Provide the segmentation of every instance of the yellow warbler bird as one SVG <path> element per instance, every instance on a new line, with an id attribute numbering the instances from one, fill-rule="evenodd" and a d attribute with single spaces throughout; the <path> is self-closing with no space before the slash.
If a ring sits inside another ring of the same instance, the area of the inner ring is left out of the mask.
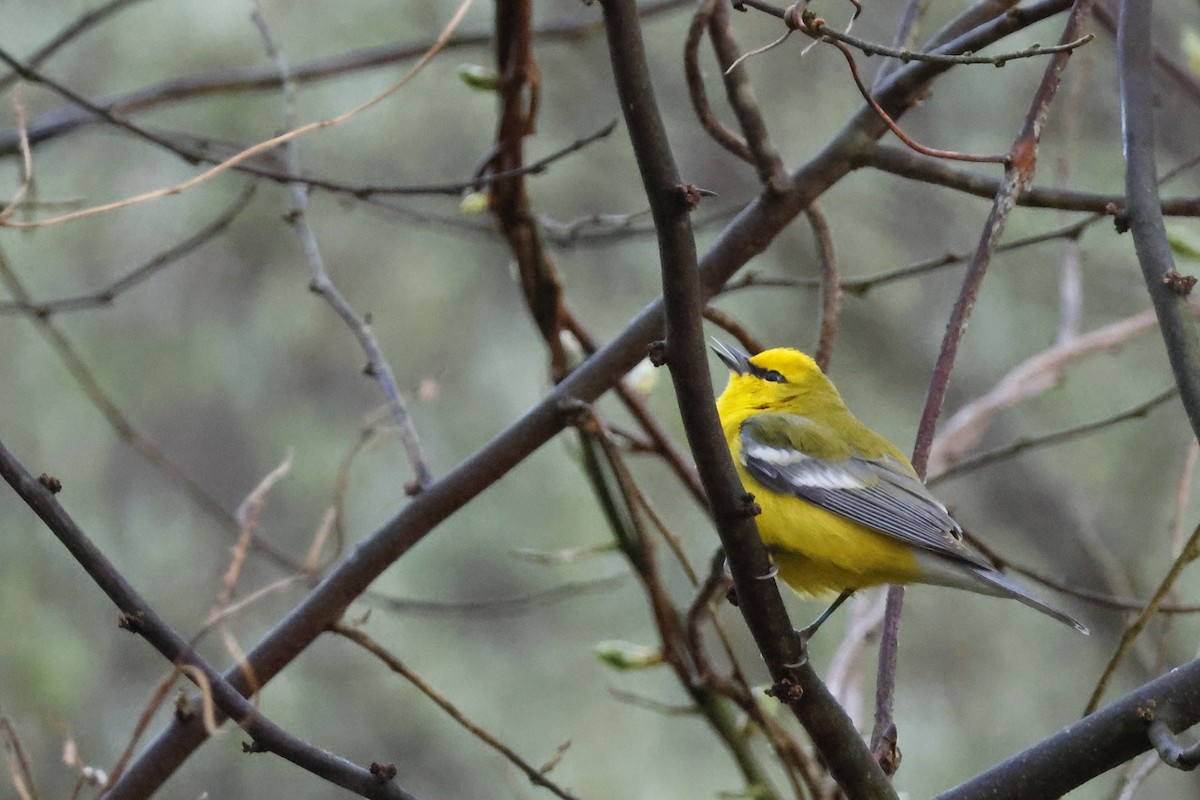
<path id="1" fill-rule="evenodd" d="M 718 412 L 740 479 L 762 510 L 756 524 L 783 580 L 801 595 L 819 596 L 840 593 L 834 604 L 800 635 L 807 639 L 854 590 L 874 585 L 920 583 L 953 587 L 981 594 L 1013 598 L 1087 634 L 1086 627 L 1002 575 L 985 558 L 962 544 L 963 529 L 924 485 L 903 453 L 852 415 L 832 383 L 809 356 L 789 348 L 770 349 L 752 357 L 714 339 L 714 350 L 732 372 L 728 386 L 717 401 Z"/>

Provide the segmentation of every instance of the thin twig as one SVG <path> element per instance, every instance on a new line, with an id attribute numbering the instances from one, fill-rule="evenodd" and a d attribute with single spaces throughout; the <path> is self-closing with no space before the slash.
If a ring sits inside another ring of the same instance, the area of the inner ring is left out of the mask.
<path id="1" fill-rule="evenodd" d="M 1031 185 L 1037 162 L 1037 150 L 1042 128 L 1071 51 L 1063 50 L 1052 55 L 1032 99 L 1021 130 L 1006 156 L 1005 177 L 997 193 L 951 314 L 930 382 L 914 446 L 912 463 L 918 475 L 925 478 L 937 420 L 943 402 L 962 337 L 993 254 L 1018 198 Z M 894 745 L 888 735 L 893 730 L 892 712 L 898 632 L 904 589 L 894 586 L 889 589 L 888 608 L 881 644 L 876 700 L 876 719 L 871 748 L 878 753 L 881 746 L 888 744 L 889 756 L 895 756 Z M 1060 40 L 1067 43 L 1077 37 L 1088 15 L 1093 0 L 1077 0 L 1072 7 Z"/>
<path id="2" fill-rule="evenodd" d="M 23 101 L 22 86 L 18 86 L 12 96 L 14 115 L 18 132 L 18 144 L 21 157 L 21 183 L 10 200 L 0 212 L 0 222 L 6 221 L 21 205 L 34 183 L 32 157 L 28 135 L 26 117 L 26 111 Z"/>
<path id="3" fill-rule="evenodd" d="M 9 777 L 21 800 L 37 800 L 38 796 L 34 774 L 27 756 L 9 717 L 5 715 L 0 715 L 0 727 L 3 731 L 5 745 L 8 755 Z"/>
<path id="4" fill-rule="evenodd" d="M 874 143 L 863 147 L 856 155 L 860 166 L 870 166 L 929 185 L 950 188 L 982 198 L 993 198 L 1001 186 L 1001 179 L 958 168 L 940 160 L 922 156 L 906 148 Z M 1054 187 L 1029 186 L 1017 201 L 1022 207 L 1055 209 L 1102 213 L 1110 217 L 1118 216 L 1124 213 L 1127 198 L 1118 194 L 1106 194 Z M 1200 216 L 1200 197 L 1159 198 L 1163 215 L 1192 217 Z"/>
<path id="5" fill-rule="evenodd" d="M 916 141 L 906 134 L 879 103 L 865 84 L 859 74 L 856 62 L 849 47 L 836 40 L 830 42 L 840 51 L 846 60 L 852 77 L 863 98 L 892 132 L 908 147 L 916 152 L 926 156 L 945 160 L 984 163 L 993 163 L 1008 164 L 1009 154 L 996 154 L 976 155 L 926 146 Z"/>
<path id="6" fill-rule="evenodd" d="M 70 340 L 53 320 L 31 311 L 27 311 L 30 320 L 57 354 L 67 370 L 94 407 L 101 413 L 120 440 L 124 441 L 156 469 L 177 486 L 192 503 L 221 525 L 230 535 L 237 536 L 239 528 L 232 514 L 198 482 L 188 474 L 132 423 L 105 390 Z M 5 252 L 0 249 L 0 279 L 13 299 L 14 304 L 30 310 L 38 306 L 8 261 Z M 296 571 L 295 563 L 291 556 L 257 538 L 253 549 L 288 571 Z"/>
<path id="7" fill-rule="evenodd" d="M 805 211 L 817 243 L 818 260 L 821 267 L 821 309 L 818 339 L 814 352 L 814 359 L 822 371 L 828 371 L 837 335 L 843 294 L 838 272 L 836 252 L 830 227 L 827 218 L 815 202 Z"/>
<path id="8" fill-rule="evenodd" d="M 330 631 L 356 644 L 383 662 L 387 667 L 401 676 L 437 705 L 462 727 L 486 745 L 497 752 L 526 775 L 534 785 L 542 787 L 564 800 L 576 800 L 576 797 L 550 780 L 538 769 L 532 766 L 480 725 L 472 721 L 442 694 L 361 629 L 344 623 L 338 623 L 331 627 Z"/>
<path id="9" fill-rule="evenodd" d="M 179 184 L 146 192 L 120 200 L 33 222 L 19 222 L 2 221 L 3 226 L 26 229 L 46 227 L 125 208 L 130 206 L 179 194 L 209 180 L 247 160 L 313 131 L 336 126 L 377 105 L 408 84 L 432 59 L 444 46 L 452 31 L 460 23 L 473 0 L 464 0 L 442 32 L 434 46 L 401 78 L 376 96 L 332 118 L 311 122 L 249 147 L 228 159 Z M 174 146 L 171 142 L 132 125 L 47 77 L 28 68 L 0 49 L 0 61 L 4 61 L 24 78 L 41 83 L 105 119 L 111 124 L 174 151 Z"/>
<path id="10" fill-rule="evenodd" d="M 86 11 L 62 29 L 48 41 L 26 58 L 26 65 L 37 68 L 62 47 L 94 28 L 113 15 L 141 0 L 111 0 L 103 5 Z M 0 77 L 0 91 L 4 91 L 19 79 L 19 75 L 14 72 Z"/>
<path id="11" fill-rule="evenodd" d="M 366 374 L 374 378 L 386 398 L 414 475 L 414 484 L 405 492 L 410 495 L 429 486 L 433 479 L 407 405 L 401 394 L 391 367 L 367 319 L 354 310 L 329 275 L 313 231 L 307 220 L 307 187 L 300 182 L 289 184 L 292 202 L 288 217 L 298 236 L 311 273 L 310 290 L 324 299 L 351 331 L 367 358 Z M 295 83 L 290 79 L 286 62 L 273 41 L 263 19 L 256 10 L 253 17 L 269 54 L 280 73 L 283 90 L 287 127 L 293 131 L 302 130 L 295 126 Z M 295 136 L 283 140 L 285 159 L 290 173 L 299 174 L 299 151 Z M 443 33 L 446 37 L 469 7 L 473 0 L 465 0 Z M 358 108 L 365 109 L 407 82 L 414 71 L 375 100 Z M 425 65 L 437 52 L 432 50 L 415 68 Z M 350 118 L 344 114 L 340 119 Z"/>
<path id="12" fill-rule="evenodd" d="M 1200 555 L 1200 526 L 1196 526 L 1179 556 L 1174 561 L 1152 596 L 1136 619 L 1127 626 L 1112 656 L 1097 681 L 1083 714 L 1087 716 L 1097 709 L 1110 682 L 1131 646 L 1149 622 L 1174 586 L 1183 569 Z"/>
<path id="13" fill-rule="evenodd" d="M 1087 34 L 1074 40 L 1047 47 L 1035 44 L 1023 50 L 989 56 L 970 54 L 963 55 L 918 51 L 891 47 L 867 41 L 832 28 L 805 5 L 800 3 L 784 8 L 759 0 L 735 0 L 735 5 L 751 7 L 781 19 L 790 30 L 798 30 L 815 39 L 843 43 L 861 51 L 864 55 L 871 56 L 880 55 L 896 59 L 904 63 L 915 61 L 947 65 L 984 64 L 1002 67 L 1009 61 L 1061 53 L 1068 53 L 1094 40 L 1094 34 Z"/>
<path id="14" fill-rule="evenodd" d="M 255 193 L 255 184 L 249 183 L 233 202 L 211 222 L 183 241 L 156 255 L 143 264 L 99 290 L 86 294 L 31 303 L 0 301 L 0 315 L 24 313 L 45 317 L 58 313 L 71 312 L 110 305 L 122 294 L 190 254 L 226 230 L 248 206 Z"/>
<path id="15" fill-rule="evenodd" d="M 1066 367 L 1083 359 L 1106 352 L 1151 329 L 1156 324 L 1153 312 L 1148 310 L 1095 329 L 1064 344 L 1053 345 L 1030 357 L 1007 372 L 991 390 L 962 407 L 942 426 L 937 438 L 929 450 L 927 471 L 930 478 L 935 478 L 946 472 L 980 441 L 998 412 L 1045 392 L 1057 385 Z"/>
<path id="16" fill-rule="evenodd" d="M 271 722 L 260 710 L 254 708 L 231 683 L 199 656 L 175 630 L 144 600 L 66 512 L 46 485 L 31 474 L 0 442 L 0 475 L 26 504 L 35 512 L 97 585 L 123 613 L 121 619 L 126 628 L 135 632 L 198 685 L 220 710 L 234 719 L 253 738 L 254 746 L 263 751 L 273 752 L 324 779 L 367 797 L 383 800 L 412 800 L 413 796 L 392 783 L 382 783 L 367 770 L 335 755 L 310 745 Z M 218 724 L 214 714 L 210 725 Z"/>
<path id="17" fill-rule="evenodd" d="M 730 24 L 730 8 L 726 0 L 718 0 L 708 21 L 708 31 L 718 61 L 721 66 L 727 101 L 734 112 L 744 135 L 746 144 L 760 182 L 773 191 L 785 191 L 788 183 L 788 172 L 777 149 L 771 141 L 762 112 L 747 71 L 739 62 L 739 49 Z"/>
<path id="18" fill-rule="evenodd" d="M 766 349 L 758 339 L 741 323 L 728 313 L 711 305 L 706 305 L 703 311 L 703 317 L 734 337 L 745 350 L 752 354 L 758 353 Z"/>
<path id="19" fill-rule="evenodd" d="M 753 156 L 747 143 L 717 118 L 708 100 L 698 56 L 699 46 L 716 7 L 723 4 L 724 0 L 705 0 L 697 5 L 684 43 L 684 68 L 689 97 L 696 116 L 702 127 L 716 143 L 747 163 L 753 163 Z"/>
<path id="20" fill-rule="evenodd" d="M 1107 417 L 1038 436 L 1019 439 L 1015 442 L 958 460 L 939 473 L 933 474 L 926 481 L 930 485 L 961 476 L 969 472 L 1007 460 L 1021 453 L 1069 441 L 1101 431 L 1128 420 L 1145 417 L 1149 412 L 1178 395 L 1178 387 L 1172 386 L 1150 399 L 1128 409 Z"/>
<path id="21" fill-rule="evenodd" d="M 880 55 L 896 59 L 904 63 L 915 61 L 948 64 L 986 64 L 1001 68 L 1011 61 L 1073 51 L 1093 41 L 1095 36 L 1089 33 L 1074 40 L 1051 46 L 1036 44 L 1024 49 L 995 55 L 950 55 L 893 48 L 864 40 L 824 24 L 810 26 L 805 32 L 812 36 L 832 39 L 856 49 L 868 56 Z"/>

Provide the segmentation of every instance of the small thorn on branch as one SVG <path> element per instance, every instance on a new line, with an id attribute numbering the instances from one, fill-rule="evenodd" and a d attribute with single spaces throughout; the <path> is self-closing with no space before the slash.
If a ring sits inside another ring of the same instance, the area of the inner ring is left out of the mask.
<path id="1" fill-rule="evenodd" d="M 693 184 L 681 184 L 675 188 L 679 194 L 680 199 L 689 212 L 693 211 L 697 208 L 704 197 L 713 197 L 717 196 L 715 192 L 701 188 Z"/>
<path id="2" fill-rule="evenodd" d="M 174 715 L 176 720 L 180 722 L 186 722 L 192 718 L 195 713 L 193 709 L 189 698 L 186 692 L 180 691 L 177 696 L 174 705 Z"/>
<path id="3" fill-rule="evenodd" d="M 382 784 L 393 780 L 396 776 L 398 771 L 394 763 L 382 764 L 375 762 L 371 762 L 369 769 L 370 773 L 378 779 Z"/>
<path id="4" fill-rule="evenodd" d="M 1186 297 L 1191 293 L 1197 282 L 1197 278 L 1194 276 L 1181 274 L 1177 271 L 1173 270 L 1166 273 L 1161 279 L 1162 284 L 1175 294 Z"/>
<path id="5" fill-rule="evenodd" d="M 1113 217 L 1114 225 L 1115 229 L 1118 234 L 1123 234 L 1129 231 L 1130 225 L 1127 210 L 1115 203 L 1108 203 L 1105 207 L 1105 213 Z"/>
<path id="6" fill-rule="evenodd" d="M 592 418 L 591 408 L 589 404 L 582 400 L 572 397 L 563 397 L 558 401 L 557 406 L 567 424 L 573 426 L 582 426 L 588 423 Z"/>
<path id="7" fill-rule="evenodd" d="M 144 627 L 145 615 L 144 611 L 138 611 L 133 613 L 122 613 L 118 615 L 117 623 L 119 628 L 123 629 L 136 634 L 141 633 Z"/>
<path id="8" fill-rule="evenodd" d="M 760 505 L 755 502 L 755 496 L 748 492 L 739 497 L 741 505 L 740 511 L 747 516 L 756 517 L 762 513 L 762 509 Z"/>
<path id="9" fill-rule="evenodd" d="M 665 340 L 657 340 L 647 344 L 647 356 L 651 364 L 656 367 L 661 367 L 665 365 L 667 361 L 667 346 Z"/>
<path id="10" fill-rule="evenodd" d="M 873 755 L 885 774 L 892 776 L 897 772 L 902 760 L 902 754 L 898 746 L 898 732 L 894 723 L 890 723 L 881 737 L 879 742 L 874 751 Z"/>
<path id="11" fill-rule="evenodd" d="M 799 701 L 803 696 L 804 690 L 801 685 L 789 678 L 783 678 L 764 691 L 767 696 L 774 697 L 786 704 L 790 704 Z"/>

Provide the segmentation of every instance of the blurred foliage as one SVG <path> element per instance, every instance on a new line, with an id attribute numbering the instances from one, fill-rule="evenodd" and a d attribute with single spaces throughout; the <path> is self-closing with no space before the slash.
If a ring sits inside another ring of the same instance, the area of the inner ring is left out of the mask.
<path id="1" fill-rule="evenodd" d="M 734 764 L 701 722 L 616 700 L 610 687 L 670 704 L 687 700 L 663 668 L 617 673 L 592 655 L 602 640 L 656 641 L 637 581 L 511 614 L 488 614 L 487 601 L 628 571 L 614 553 L 548 566 L 513 557 L 513 551 L 603 546 L 610 534 L 568 440 L 544 447 L 393 566 L 373 588 L 395 598 L 483 603 L 482 610 L 371 613 L 367 629 L 484 726 L 535 764 L 572 743 L 552 777 L 582 797 L 694 798 L 742 788 Z M 282 188 L 266 182 L 229 231 L 105 307 L 53 318 L 120 409 L 182 469 L 231 510 L 292 447 L 296 466 L 267 499 L 260 535 L 301 558 L 334 494 L 339 464 L 383 402 L 350 332 L 313 293 Z M 461 214 L 457 195 L 398 199 L 384 208 L 314 191 L 309 216 L 334 281 L 372 324 L 408 398 L 435 477 L 459 462 L 539 399 L 546 388 L 546 356 L 513 277 L 509 252 L 484 215 Z M 896 785 L 912 797 L 929 797 L 1075 720 L 1120 631 L 1122 615 L 1066 600 L 1095 632 L 1087 641 L 1011 604 L 922 587 L 910 592 L 902 640 L 897 717 L 904 760 Z M 185 635 L 197 630 L 218 594 L 232 537 L 116 435 L 26 318 L 0 314 L 0 437 L 31 469 L 59 476 L 67 508 L 144 595 Z M 145 643 L 116 628 L 114 611 L 21 502 L 1 492 L 0 708 L 12 717 L 34 761 L 43 796 L 66 796 L 75 777 L 58 762 L 57 724 L 69 727 L 90 763 L 111 765 L 165 666 Z M 1140 420 L 943 485 L 938 493 L 1001 554 L 1082 586 L 1099 587 L 1103 549 L 1142 597 L 1169 563 L 1169 521 L 1190 432 L 1176 401 Z M 261 706 L 279 724 L 356 762 L 395 761 L 404 787 L 425 798 L 538 796 L 525 780 L 408 686 L 344 640 L 322 640 L 267 687 Z M 495 97 L 463 85 L 458 64 L 490 61 L 488 46 L 445 52 L 407 89 L 348 123 L 301 139 L 304 171 L 351 183 L 419 184 L 465 180 L 492 144 Z M 161 1 L 137 3 L 51 57 L 44 71 L 88 97 L 102 97 L 201 71 L 269 65 L 243 0 Z M 852 408 L 902 447 L 910 442 L 962 267 L 950 267 L 847 298 L 831 371 Z M 40 300 L 94 291 L 199 229 L 240 192 L 248 178 L 230 173 L 181 195 L 65 225 L 0 236 L 0 245 L 31 293 Z M 989 202 L 863 170 L 823 197 L 846 280 L 973 246 Z M 997 255 L 959 355 L 945 411 L 952 412 L 1056 337 L 1062 241 Z M 1037 181 L 1119 193 L 1122 173 L 1111 38 L 1102 34 L 1074 58 L 1044 138 Z M 861 104 L 839 54 L 793 41 L 747 63 L 777 145 L 791 167 L 813 155 Z M 983 447 L 1115 414 L 1150 397 L 1172 380 L 1154 332 L 1070 369 L 1057 389 L 1000 416 Z M 197 170 L 153 146 L 97 124 L 36 147 L 37 200 L 96 204 L 188 179 Z M 657 93 L 685 179 L 718 193 L 697 211 L 701 249 L 717 236 L 722 221 L 757 193 L 754 174 L 704 135 L 688 106 L 680 55 L 690 16 L 685 9 L 645 23 Z M 1044 61 L 954 69 L 902 124 L 918 140 L 963 151 L 1000 152 L 1010 145 Z M 262 12 L 291 63 L 394 42 L 431 40 L 450 14 L 446 3 L 263 3 Z M 554 246 L 569 301 L 599 338 L 610 336 L 659 292 L 654 237 L 636 234 Z M 531 160 L 583 138 L 619 116 L 602 35 L 537 44 L 543 95 Z M 562 223 L 592 214 L 634 215 L 646 206 L 624 129 L 529 180 L 533 208 Z M 170 797 L 329 798 L 331 789 L 275 757 L 242 757 L 236 730 L 206 745 L 164 791 Z M 254 91 L 197 98 L 136 114 L 139 125 L 244 146 L 273 135 L 284 124 L 279 92 Z M 1103 221 L 1081 236 L 1084 331 L 1148 306 L 1130 242 Z M 393 437 L 362 452 L 350 469 L 345 524 L 349 547 L 400 509 L 411 470 Z M 717 300 L 764 342 L 812 347 L 819 299 L 808 290 L 749 289 Z M 696 563 L 705 565 L 717 542 L 702 513 L 659 462 L 638 460 L 635 472 Z M 394 65 L 302 86 L 298 114 L 303 121 L 332 117 L 384 89 L 407 65 Z M 19 56 L 33 50 L 92 3 L 8 1 L 0 46 Z M 810 277 L 818 273 L 810 229 L 800 219 L 749 267 L 765 276 Z M 1160 167 L 1196 157 L 1200 115 L 1163 84 Z M 246 648 L 301 596 L 295 585 L 243 612 L 231 627 Z M 774 20 L 748 13 L 734 17 L 736 35 L 747 50 L 777 36 Z M 1020 209 L 1006 239 L 1043 232 L 1077 216 Z M 869 4 L 854 33 L 885 42 L 899 5 Z M 1167 665 L 1193 656 L 1197 623 L 1181 618 L 1160 653 Z M 1194 790 L 1192 779 L 1161 769 L 1138 796 L 1173 798 Z M 755 682 L 767 678 L 734 609 L 720 610 Z M 660 379 L 649 402 L 680 440 L 669 383 Z M 62 103 L 42 86 L 22 88 L 31 120 Z M 1159 2 L 1162 25 L 1197 24 L 1195 4 Z M 282 576 L 272 563 L 252 558 L 241 594 Z M 548 0 L 535 13 L 598 19 L 599 8 Z M 1011 50 L 1058 36 L 1053 19 L 1004 45 Z M 814 659 L 824 665 L 837 640 L 837 621 L 814 644 Z M 1192 170 L 1170 184 L 1167 195 L 1196 195 L 1200 183 Z M 1118 681 L 1122 692 L 1152 674 L 1132 659 Z M 959 9 L 932 3 L 923 30 L 932 31 Z M 706 45 L 701 52 L 715 106 L 720 73 Z M 490 6 L 477 3 L 464 28 L 490 26 Z M 682 604 L 692 591 L 675 568 L 665 577 Z M 7 197 L 19 186 L 18 162 L 10 158 L 2 186 Z M 217 664 L 230 659 L 213 636 L 200 649 Z M 1107 797 L 1113 781 L 1101 779 L 1075 796 Z M 1196 241 L 1195 222 L 1175 219 L 1180 241 Z M 608 397 L 598 411 L 624 424 L 624 412 Z M 1200 602 L 1194 582 L 1183 582 L 1178 600 Z M 800 621 L 818 609 L 796 602 Z M 849 8 L 823 11 L 838 24 Z"/>

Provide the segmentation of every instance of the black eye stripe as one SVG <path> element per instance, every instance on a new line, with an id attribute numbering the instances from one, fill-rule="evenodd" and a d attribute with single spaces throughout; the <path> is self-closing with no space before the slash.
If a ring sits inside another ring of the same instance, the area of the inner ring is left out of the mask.
<path id="1" fill-rule="evenodd" d="M 778 371 L 771 369 L 767 369 L 754 364 L 750 362 L 748 371 L 753 375 L 763 380 L 780 383 L 787 383 L 786 378 Z"/>

